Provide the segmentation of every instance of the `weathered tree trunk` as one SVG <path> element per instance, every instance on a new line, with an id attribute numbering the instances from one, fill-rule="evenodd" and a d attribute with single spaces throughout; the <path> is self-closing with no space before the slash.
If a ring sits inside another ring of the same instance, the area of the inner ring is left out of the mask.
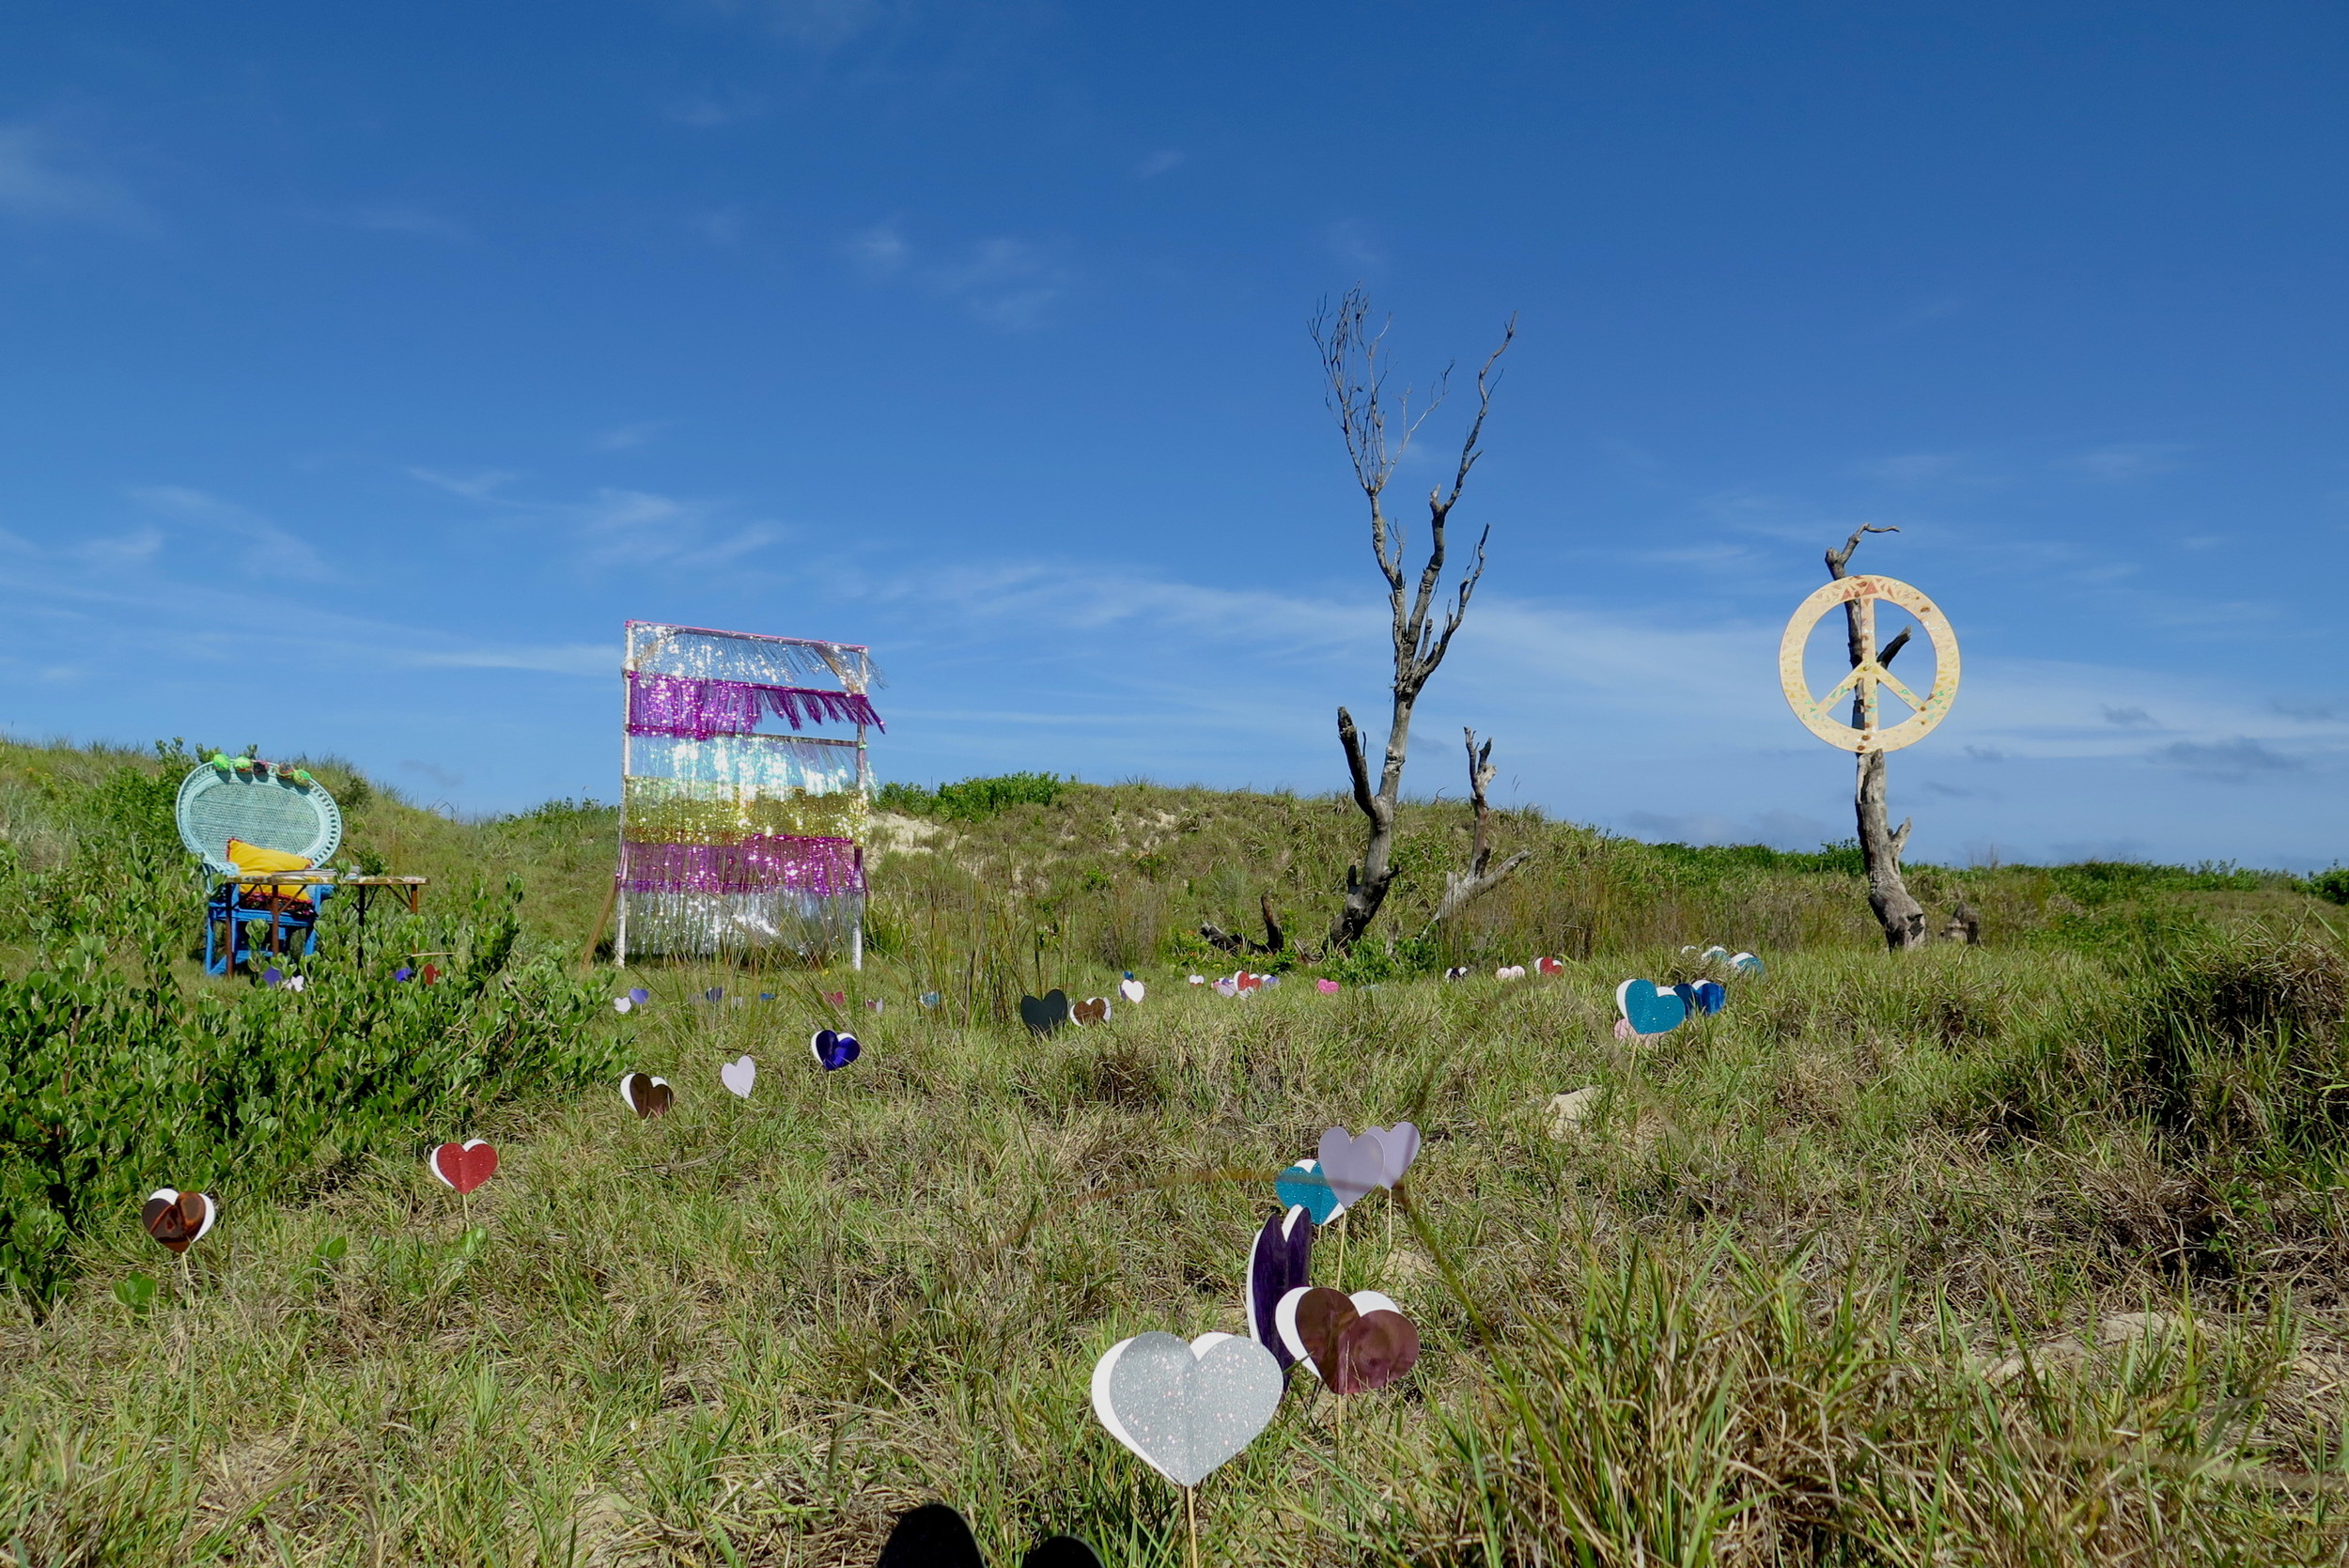
<path id="1" fill-rule="evenodd" d="M 1923 908 L 1908 891 L 1899 863 L 1912 823 L 1906 818 L 1896 831 L 1889 826 L 1886 754 L 1879 750 L 1859 753 L 1855 797 L 1857 826 L 1871 908 L 1893 952 L 1925 946 L 1930 939 Z M 1875 608 L 1872 602 L 1845 604 L 1850 665 L 1856 669 L 1873 656 L 1887 668 L 1909 638 L 1906 630 L 1878 655 L 1875 654 Z M 1846 577 L 1848 563 L 1861 538 L 1868 533 L 1899 531 L 1895 528 L 1865 526 L 1855 532 L 1840 551 L 1830 548 L 1825 558 L 1832 580 Z M 1854 695 L 1853 727 L 1864 729 L 1871 721 L 1863 696 Z"/>
<path id="2" fill-rule="evenodd" d="M 1389 735 L 1377 785 L 1372 785 L 1361 735 L 1347 708 L 1338 708 L 1338 727 L 1355 802 L 1366 821 L 1363 857 L 1348 870 L 1345 897 L 1326 946 L 1332 955 L 1349 951 L 1370 928 L 1392 887 L 1395 818 L 1414 704 L 1447 652 L 1485 569 L 1486 529 L 1477 542 L 1473 561 L 1461 574 L 1439 627 L 1430 621 L 1446 567 L 1448 520 L 1477 458 L 1501 358 L 1514 339 L 1515 318 L 1477 375 L 1478 408 L 1469 425 L 1449 492 L 1439 484 L 1429 493 L 1429 551 L 1413 593 L 1407 576 L 1402 525 L 1383 512 L 1383 492 L 1418 424 L 1440 403 L 1449 373 L 1439 380 L 1427 407 L 1412 419 L 1408 388 L 1396 409 L 1402 434 L 1391 447 L 1386 436 L 1380 332 L 1368 330 L 1369 301 L 1360 287 L 1349 290 L 1334 312 L 1325 311 L 1311 326 L 1327 379 L 1327 396 L 1369 507 L 1374 552 L 1389 589 L 1393 661 Z"/>

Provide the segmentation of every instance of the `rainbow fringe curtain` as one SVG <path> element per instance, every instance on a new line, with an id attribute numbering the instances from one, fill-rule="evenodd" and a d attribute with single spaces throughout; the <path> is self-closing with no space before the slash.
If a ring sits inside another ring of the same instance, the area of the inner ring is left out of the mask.
<path id="1" fill-rule="evenodd" d="M 779 945 L 813 956 L 846 951 L 859 959 L 864 887 L 862 845 L 869 812 L 863 730 L 882 726 L 864 691 L 879 678 L 862 647 L 634 622 L 628 625 L 628 711 L 617 890 L 619 958 L 650 953 L 700 956 Z M 770 712 L 799 731 L 809 725 L 854 724 L 855 739 L 759 732 Z"/>

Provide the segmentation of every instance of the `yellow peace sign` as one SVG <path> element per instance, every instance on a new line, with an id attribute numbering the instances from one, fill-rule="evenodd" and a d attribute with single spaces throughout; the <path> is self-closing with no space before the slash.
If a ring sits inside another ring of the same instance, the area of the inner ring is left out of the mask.
<path id="1" fill-rule="evenodd" d="M 1793 711 L 1815 736 L 1837 747 L 1859 753 L 1893 751 L 1915 743 L 1946 718 L 1957 689 L 1960 673 L 1959 648 L 1947 619 L 1928 598 L 1909 584 L 1887 577 L 1860 575 L 1832 581 L 1807 598 L 1791 617 L 1781 640 L 1780 660 L 1782 690 Z M 1936 654 L 1932 688 L 1921 698 L 1878 662 L 1875 611 L 1879 598 L 1909 611 L 1925 629 Z M 1802 659 L 1812 629 L 1829 610 L 1845 604 L 1857 609 L 1861 661 L 1837 685 L 1816 700 L 1811 698 Z M 1879 688 L 1885 689 L 1911 709 L 1909 717 L 1883 730 L 1877 728 Z M 1862 723 L 1856 729 L 1831 716 L 1829 710 L 1843 699 L 1857 693 Z"/>

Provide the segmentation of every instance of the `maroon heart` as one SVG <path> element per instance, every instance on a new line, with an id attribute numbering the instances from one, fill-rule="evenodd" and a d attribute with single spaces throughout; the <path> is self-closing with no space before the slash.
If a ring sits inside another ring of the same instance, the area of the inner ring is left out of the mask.
<path id="1" fill-rule="evenodd" d="M 141 1210 L 144 1226 L 153 1238 L 174 1253 L 181 1253 L 208 1229 L 213 1210 L 212 1200 L 201 1192 L 179 1193 L 166 1188 L 149 1199 Z"/>

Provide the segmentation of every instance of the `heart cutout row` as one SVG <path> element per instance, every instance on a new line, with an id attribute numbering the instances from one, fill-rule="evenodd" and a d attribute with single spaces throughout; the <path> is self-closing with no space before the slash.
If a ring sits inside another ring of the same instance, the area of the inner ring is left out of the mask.
<path id="1" fill-rule="evenodd" d="M 1276 1307 L 1276 1327 L 1284 1345 L 1335 1394 L 1374 1391 L 1407 1374 L 1418 1358 L 1420 1344 L 1417 1329 L 1390 1297 L 1374 1291 L 1358 1292 L 1350 1296 L 1329 1287 L 1299 1287 L 1286 1294 Z"/>
<path id="2" fill-rule="evenodd" d="M 428 1166 L 435 1177 L 463 1195 L 472 1192 L 496 1172 L 499 1162 L 497 1151 L 484 1140 L 474 1139 L 462 1143 L 447 1142 L 436 1147 L 428 1160 Z"/>
<path id="3" fill-rule="evenodd" d="M 618 1090 L 624 1103 L 641 1118 L 646 1119 L 666 1114 L 674 1103 L 674 1093 L 665 1079 L 638 1071 L 623 1075 Z"/>
<path id="4" fill-rule="evenodd" d="M 182 1253 L 211 1228 L 217 1217 L 217 1204 L 210 1195 L 199 1191 L 182 1192 L 167 1188 L 153 1192 L 142 1207 L 142 1220 L 148 1234 L 175 1254 Z"/>

